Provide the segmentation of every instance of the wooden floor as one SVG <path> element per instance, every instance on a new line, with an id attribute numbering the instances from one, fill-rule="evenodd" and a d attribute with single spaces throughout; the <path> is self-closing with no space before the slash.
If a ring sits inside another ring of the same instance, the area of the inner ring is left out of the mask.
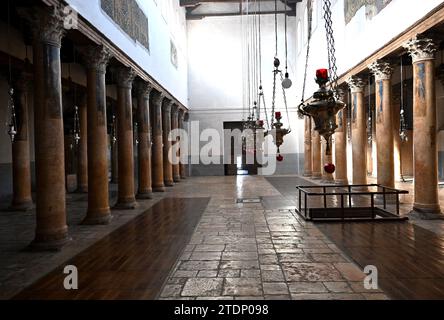
<path id="1" fill-rule="evenodd" d="M 63 272 L 64 264 L 55 270 L 18 294 L 14 299 L 154 299 L 160 292 L 162 285 L 191 236 L 198 222 L 208 203 L 209 198 L 164 198 L 151 208 L 96 243 L 65 264 L 74 265 L 78 268 L 79 283 L 79 290 L 65 290 L 63 286 L 64 276 Z"/>
<path id="2" fill-rule="evenodd" d="M 355 223 L 317 223 L 316 226 L 363 269 L 367 265 L 375 265 L 378 270 L 379 286 L 391 299 L 444 299 L 444 237 L 438 236 L 432 232 L 407 222 L 385 222 L 381 223 L 369 222 Z"/>

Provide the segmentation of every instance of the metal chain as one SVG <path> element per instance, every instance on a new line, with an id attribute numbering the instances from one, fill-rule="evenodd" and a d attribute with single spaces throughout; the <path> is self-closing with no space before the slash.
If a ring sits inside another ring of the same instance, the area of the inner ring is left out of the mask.
<path id="1" fill-rule="evenodd" d="M 339 99 L 338 90 L 337 92 L 338 81 L 336 61 L 335 52 L 335 43 L 333 33 L 332 21 L 331 4 L 331 0 L 323 0 L 324 5 L 323 5 L 325 25 L 327 41 L 328 60 L 330 75 L 330 86 L 334 93 L 336 98 Z"/>
<path id="2" fill-rule="evenodd" d="M 308 18 L 308 26 L 307 47 L 305 65 L 303 83 L 301 99 L 302 104 L 303 103 L 305 99 L 305 95 L 306 83 L 307 76 L 308 64 L 310 48 L 311 33 L 312 25 L 312 9 L 310 4 L 310 0 L 307 4 Z"/>
<path id="3" fill-rule="evenodd" d="M 279 71 L 276 67 L 275 70 L 273 72 L 274 76 L 273 77 L 273 91 L 272 100 L 271 125 L 273 125 L 274 121 L 275 104 L 276 94 L 276 76 Z"/>
<path id="4" fill-rule="evenodd" d="M 291 131 L 291 127 L 290 125 L 291 121 L 290 120 L 288 108 L 287 104 L 287 100 L 285 90 L 285 89 L 282 85 L 283 96 L 284 104 L 286 112 L 288 124 L 288 130 Z M 280 72 L 281 84 L 283 80 L 284 80 L 282 72 Z"/>

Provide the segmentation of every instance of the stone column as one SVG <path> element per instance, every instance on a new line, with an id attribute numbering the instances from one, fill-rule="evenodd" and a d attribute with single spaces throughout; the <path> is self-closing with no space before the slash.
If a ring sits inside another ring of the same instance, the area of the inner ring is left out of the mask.
<path id="1" fill-rule="evenodd" d="M 156 92 L 153 95 L 152 103 L 153 101 L 152 116 L 152 135 L 153 139 L 152 152 L 152 187 L 153 191 L 158 192 L 165 192 L 164 183 L 163 154 L 162 122 L 162 105 L 165 98 L 163 93 Z"/>
<path id="2" fill-rule="evenodd" d="M 15 84 L 15 92 L 13 93 L 16 98 L 15 100 L 17 132 L 14 142 L 12 144 L 13 193 L 13 198 L 10 210 L 25 211 L 32 209 L 31 183 L 30 153 L 29 151 L 28 116 L 29 98 L 28 100 L 30 82 L 32 79 L 32 75 L 25 72 L 23 72 Z"/>
<path id="3" fill-rule="evenodd" d="M 137 198 L 144 199 L 152 199 L 151 164 L 151 147 L 150 112 L 150 95 L 153 88 L 150 84 L 141 81 L 138 82 L 136 87 L 137 91 L 137 98 L 138 106 L 137 110 L 138 128 L 138 172 L 139 180 Z"/>
<path id="4" fill-rule="evenodd" d="M 66 219 L 65 167 L 64 162 L 64 137 L 62 109 L 61 68 L 60 51 L 62 38 L 65 32 L 63 25 L 64 10 L 54 7 L 41 8 L 37 7 L 22 8 L 18 10 L 31 24 L 33 35 L 34 94 L 35 163 L 36 185 L 36 232 L 32 247 L 36 249 L 47 250 L 59 249 L 68 239 Z"/>
<path id="5" fill-rule="evenodd" d="M 312 136 L 311 117 L 305 116 L 304 119 L 305 125 L 304 130 L 305 128 L 304 135 L 304 172 L 303 176 L 306 177 L 310 177 L 312 174 L 312 140 L 311 142 Z"/>
<path id="6" fill-rule="evenodd" d="M 363 80 L 357 76 L 353 76 L 347 80 L 351 90 L 351 107 L 352 143 L 353 174 L 353 184 L 367 184 L 366 148 L 367 148 L 366 117 L 364 101 L 364 92 L 365 84 Z"/>
<path id="7" fill-rule="evenodd" d="M 88 168 L 87 145 L 87 96 L 84 94 L 82 94 L 82 98 L 79 105 L 80 137 L 78 148 L 77 171 L 77 192 L 83 193 L 88 192 Z"/>
<path id="8" fill-rule="evenodd" d="M 338 127 L 334 135 L 335 143 L 334 142 L 335 152 L 335 164 L 336 168 L 335 173 L 335 182 L 338 184 L 348 184 L 347 173 L 347 150 L 346 146 L 347 142 L 346 130 L 347 124 L 347 114 L 346 109 L 338 111 L 337 118 L 337 123 Z"/>
<path id="9" fill-rule="evenodd" d="M 118 198 L 115 209 L 135 209 L 137 205 L 135 198 L 134 173 L 133 137 L 132 102 L 131 90 L 133 81 L 136 75 L 133 69 L 125 67 L 120 67 L 116 69 L 117 81 L 117 132 L 118 154 Z"/>
<path id="10" fill-rule="evenodd" d="M 172 164 L 170 161 L 169 155 L 171 152 L 171 141 L 169 141 L 168 137 L 171 130 L 171 109 L 174 101 L 164 101 L 162 108 L 163 144 L 163 162 L 164 178 L 164 182 L 165 186 L 170 187 L 174 185 L 173 180 L 173 169 Z"/>
<path id="11" fill-rule="evenodd" d="M 88 209 L 83 224 L 106 224 L 110 221 L 108 166 L 107 154 L 108 144 L 106 110 L 106 90 L 105 77 L 107 64 L 111 56 L 108 50 L 101 46 L 97 47 L 90 46 L 84 49 L 84 56 L 87 63 L 87 149 L 91 151 L 88 154 Z"/>
<path id="12" fill-rule="evenodd" d="M 312 131 L 312 140 L 311 138 L 312 146 L 312 178 L 315 179 L 320 179 L 322 178 L 322 174 L 321 153 L 321 142 L 319 133 L 315 130 L 314 129 L 314 124 L 312 121 L 311 125 Z"/>
<path id="13" fill-rule="evenodd" d="M 180 154 L 178 150 L 175 154 L 172 154 L 172 158 L 174 162 L 173 167 L 173 178 L 174 182 L 179 182 L 180 180 L 180 166 L 178 160 L 178 156 L 179 158 Z M 179 127 L 178 119 L 179 115 L 179 108 L 177 105 L 173 105 L 171 115 L 171 128 L 172 130 L 180 128 Z M 172 143 L 172 150 L 175 150 L 178 146 L 179 141 L 177 137 L 176 138 Z"/>
<path id="14" fill-rule="evenodd" d="M 412 58 L 413 66 L 413 128 L 414 172 L 414 202 L 413 209 L 422 212 L 436 214 L 440 213 L 440 209 L 438 195 L 438 177 L 437 154 L 436 103 L 434 69 L 434 64 L 435 54 L 437 47 L 432 39 L 417 37 L 407 42 L 404 46 L 409 52 Z"/>
<path id="15" fill-rule="evenodd" d="M 380 60 L 375 62 L 368 66 L 370 70 L 374 73 L 375 79 L 375 87 L 376 123 L 377 160 L 377 183 L 384 186 L 390 187 L 394 187 L 394 151 L 393 130 L 393 126 L 391 104 L 391 81 L 390 81 L 393 69 L 388 62 Z"/>
<path id="16" fill-rule="evenodd" d="M 185 116 L 186 115 L 185 111 L 181 109 L 179 112 L 179 128 L 182 128 L 180 129 L 185 130 L 185 126 L 184 122 Z M 181 180 L 186 179 L 186 165 L 181 160 L 180 163 L 179 167 L 180 173 L 180 178 L 183 179 Z M 182 156 L 182 152 L 186 153 L 185 150 L 179 150 L 179 155 Z"/>

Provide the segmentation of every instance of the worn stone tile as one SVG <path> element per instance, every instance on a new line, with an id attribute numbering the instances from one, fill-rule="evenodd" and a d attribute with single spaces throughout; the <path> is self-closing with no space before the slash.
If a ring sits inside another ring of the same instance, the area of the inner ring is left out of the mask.
<path id="1" fill-rule="evenodd" d="M 331 292 L 338 293 L 353 293 L 353 291 L 345 280 L 340 282 L 325 282 L 323 283 L 327 289 Z"/>
<path id="2" fill-rule="evenodd" d="M 389 300 L 389 299 L 385 294 L 381 293 L 362 293 L 362 294 L 366 300 Z"/>
<path id="3" fill-rule="evenodd" d="M 283 274 L 281 270 L 262 270 L 261 273 L 262 280 L 265 282 L 274 282 L 285 281 L 284 275 Z"/>
<path id="4" fill-rule="evenodd" d="M 195 277 L 197 275 L 198 271 L 190 270 L 178 270 L 173 273 L 173 277 L 177 277 L 179 278 L 183 277 L 184 278 Z"/>
<path id="5" fill-rule="evenodd" d="M 220 264 L 220 269 L 258 269 L 259 267 L 259 262 L 256 260 L 246 260 L 242 261 L 222 261 Z"/>
<path id="6" fill-rule="evenodd" d="M 280 266 L 281 265 L 275 264 L 268 264 L 266 265 L 260 265 L 260 269 L 263 271 L 266 270 L 264 271 L 273 270 L 277 270 L 281 271 L 282 270 Z"/>
<path id="7" fill-rule="evenodd" d="M 219 296 L 215 297 L 196 297 L 196 300 L 234 300 L 234 297 L 230 296 Z"/>
<path id="8" fill-rule="evenodd" d="M 185 261 L 180 264 L 179 269 L 180 270 L 188 270 L 192 271 L 207 270 L 213 270 L 218 269 L 219 263 L 219 261 Z"/>
<path id="9" fill-rule="evenodd" d="M 261 254 L 260 256 L 259 254 L 259 260 L 260 264 L 277 264 L 278 262 L 278 258 L 276 254 L 269 254 L 265 255 Z"/>
<path id="10" fill-rule="evenodd" d="M 256 260 L 258 259 L 258 255 L 257 252 L 223 252 L 222 256 L 222 260 Z"/>
<path id="11" fill-rule="evenodd" d="M 245 270 L 241 270 L 241 275 L 239 275 L 243 278 L 260 278 L 261 276 L 261 271 L 256 269 L 247 269 Z"/>
<path id="12" fill-rule="evenodd" d="M 215 260 L 220 260 L 221 256 L 221 252 L 203 252 L 205 251 L 199 252 L 195 251 L 190 257 L 189 259 L 192 260 L 202 260 L 206 261 Z"/>
<path id="13" fill-rule="evenodd" d="M 296 294 L 292 293 L 291 296 L 292 300 L 362 300 L 365 298 L 361 295 L 359 294 L 355 294 L 325 293 L 306 293 Z"/>
<path id="14" fill-rule="evenodd" d="M 185 284 L 181 294 L 183 296 L 220 296 L 223 285 L 223 279 L 215 278 L 189 278 Z"/>
<path id="15" fill-rule="evenodd" d="M 286 295 L 290 292 L 289 291 L 287 284 L 284 282 L 264 282 L 262 283 L 264 295 Z"/>
<path id="16" fill-rule="evenodd" d="M 365 275 L 355 264 L 351 263 L 334 263 L 335 268 L 339 271 L 346 280 L 353 281 L 362 281 L 365 277 Z"/>
<path id="17" fill-rule="evenodd" d="M 217 270 L 202 270 L 198 272 L 197 277 L 202 278 L 212 278 L 217 277 Z"/>
<path id="18" fill-rule="evenodd" d="M 313 262 L 313 260 L 310 255 L 309 255 L 302 253 L 279 253 L 278 256 L 279 261 L 282 262 L 291 262 L 289 263 L 298 262 Z"/>
<path id="19" fill-rule="evenodd" d="M 235 278 L 240 277 L 240 270 L 232 269 L 220 269 L 217 275 L 219 277 L 224 277 Z"/>
<path id="20" fill-rule="evenodd" d="M 291 295 L 287 294 L 288 295 L 264 295 L 264 299 L 267 300 L 291 300 Z"/>
<path id="21" fill-rule="evenodd" d="M 316 263 L 317 262 L 329 262 L 333 263 L 340 262 L 347 262 L 347 260 L 343 258 L 343 256 L 339 254 L 335 253 L 311 253 L 310 255 Z"/>
<path id="22" fill-rule="evenodd" d="M 325 293 L 329 291 L 327 289 L 322 282 L 290 282 L 289 284 L 288 282 L 289 289 L 291 293 Z"/>
<path id="23" fill-rule="evenodd" d="M 321 263 L 283 263 L 282 266 L 286 279 L 290 282 L 299 281 L 341 281 L 344 279 L 341 275 L 331 264 Z"/>
<path id="24" fill-rule="evenodd" d="M 366 289 L 364 286 L 364 282 L 362 281 L 349 281 L 349 285 L 354 292 L 359 293 L 382 293 L 382 290 L 380 289 Z"/>
<path id="25" fill-rule="evenodd" d="M 221 244 L 217 245 L 196 245 L 194 249 L 195 252 L 199 251 L 208 252 L 213 252 L 211 251 L 219 252 L 223 251 L 225 249 L 225 245 Z"/>
<path id="26" fill-rule="evenodd" d="M 242 296 L 263 296 L 262 289 L 262 284 L 259 278 L 225 278 L 225 282 L 223 291 L 223 295 Z"/>
<path id="27" fill-rule="evenodd" d="M 182 289 L 182 285 L 178 285 L 167 284 L 163 289 L 161 295 L 161 297 L 179 297 Z"/>

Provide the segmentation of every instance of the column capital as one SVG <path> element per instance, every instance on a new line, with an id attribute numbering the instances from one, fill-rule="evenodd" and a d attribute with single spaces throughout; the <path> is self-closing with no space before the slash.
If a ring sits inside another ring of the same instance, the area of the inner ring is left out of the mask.
<path id="1" fill-rule="evenodd" d="M 363 80 L 363 79 L 357 76 L 351 76 L 350 78 L 346 80 L 350 88 L 352 93 L 359 92 L 363 92 L 364 89 L 366 84 Z"/>
<path id="2" fill-rule="evenodd" d="M 122 66 L 115 68 L 117 82 L 117 86 L 120 87 L 131 89 L 132 87 L 133 82 L 137 74 L 136 73 L 134 69 Z"/>
<path id="3" fill-rule="evenodd" d="M 155 91 L 155 93 L 153 95 L 153 103 L 158 106 L 162 107 L 163 101 L 166 97 L 164 93 L 162 92 Z"/>
<path id="4" fill-rule="evenodd" d="M 162 111 L 165 113 L 171 113 L 171 110 L 174 103 L 174 101 L 168 99 L 166 100 L 165 100 L 163 105 L 162 107 Z"/>
<path id="5" fill-rule="evenodd" d="M 429 38 L 421 37 L 417 36 L 409 40 L 403 46 L 409 53 L 412 58 L 413 63 L 425 60 L 431 60 L 435 58 L 435 53 L 437 50 L 437 46 L 434 40 Z"/>
<path id="6" fill-rule="evenodd" d="M 91 46 L 86 46 L 80 49 L 81 54 L 82 54 L 86 61 L 85 61 L 87 68 L 91 69 L 95 69 L 99 72 L 104 73 L 106 72 L 106 67 L 108 63 L 112 56 L 110 50 L 102 45 L 98 46 L 94 46 L 90 45 Z"/>
<path id="7" fill-rule="evenodd" d="M 56 5 L 49 7 L 43 7 L 37 6 L 17 8 L 19 13 L 28 23 L 30 23 L 34 41 L 41 41 L 45 43 L 59 47 L 61 47 L 61 41 L 66 32 L 64 25 L 69 13 L 60 5 Z"/>
<path id="8" fill-rule="evenodd" d="M 391 76 L 393 72 L 393 68 L 389 62 L 384 60 L 378 60 L 368 65 L 368 67 L 373 74 L 374 74 L 376 81 L 385 80 L 390 80 Z"/>
<path id="9" fill-rule="evenodd" d="M 149 97 L 154 88 L 153 85 L 147 82 L 142 80 L 143 81 L 139 81 L 135 82 L 135 87 L 137 94 L 147 97 Z"/>
<path id="10" fill-rule="evenodd" d="M 172 110 L 171 111 L 173 116 L 178 116 L 180 108 L 175 102 L 172 106 Z"/>

